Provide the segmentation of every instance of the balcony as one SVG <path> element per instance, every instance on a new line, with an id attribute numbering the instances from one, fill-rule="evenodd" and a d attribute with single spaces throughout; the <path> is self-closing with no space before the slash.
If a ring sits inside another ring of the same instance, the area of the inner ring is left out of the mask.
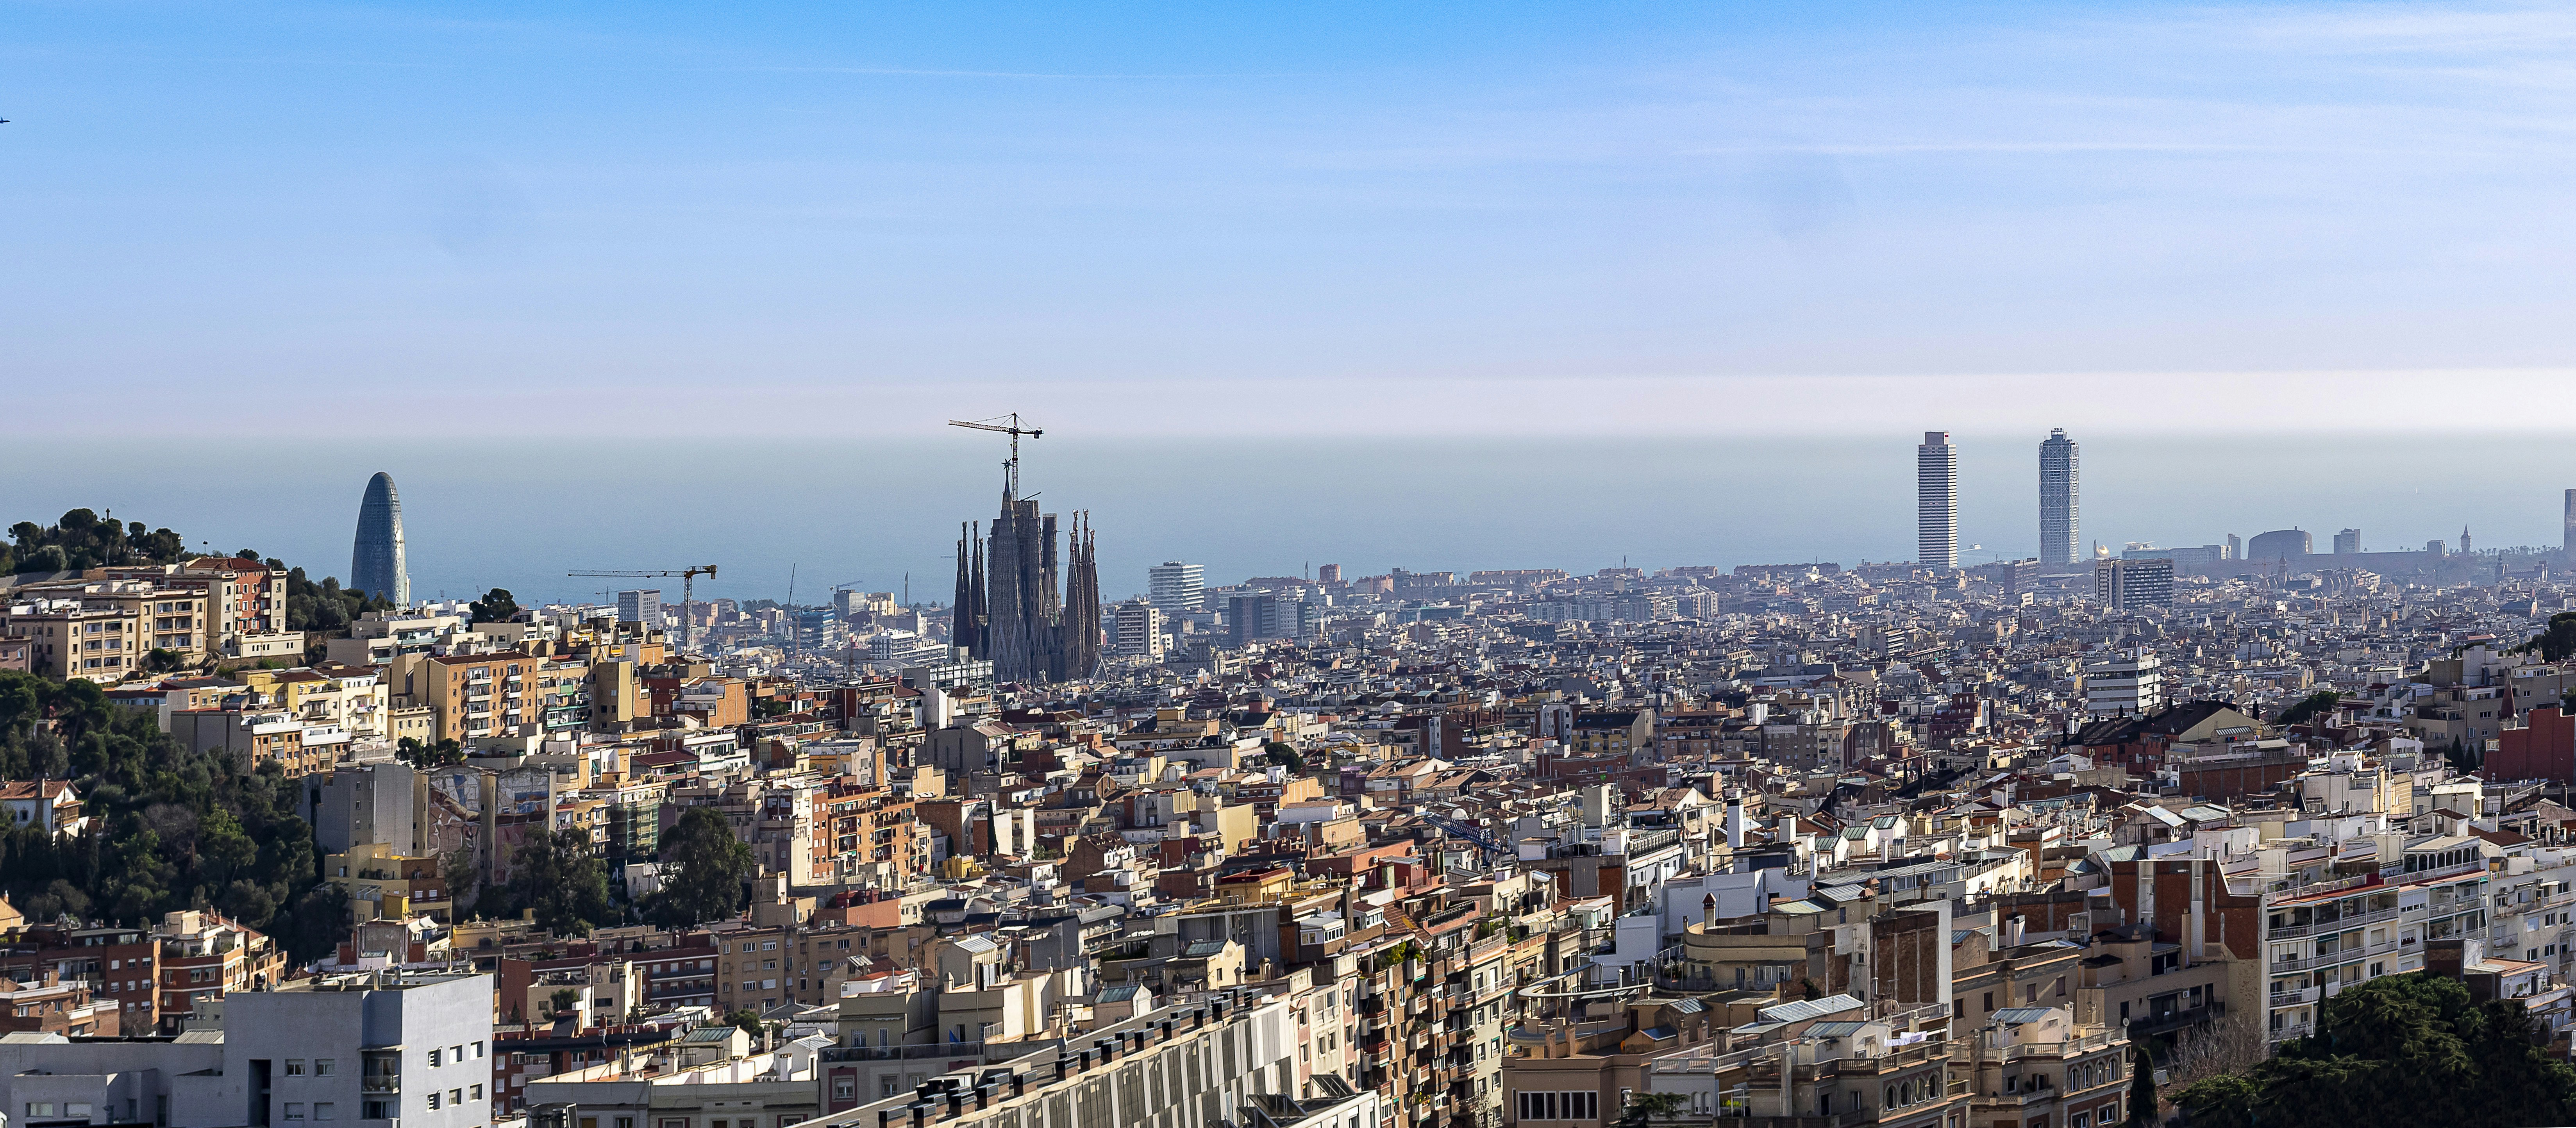
<path id="1" fill-rule="evenodd" d="M 2272 1008 L 2302 1005 L 2312 1005 L 2320 1000 L 2322 993 L 2322 987 L 2313 986 L 2305 988 L 2273 992 L 2267 996 L 2267 1005 Z"/>
<path id="2" fill-rule="evenodd" d="M 2336 920 L 2278 927 L 2269 930 L 2269 938 L 2278 940 L 2303 938 L 2321 932 L 2336 932 L 2397 919 L 2401 909 L 2392 907 L 2356 915 L 2345 916 Z"/>
<path id="3" fill-rule="evenodd" d="M 362 1092 L 367 1094 L 384 1095 L 399 1094 L 401 1090 L 400 1077 L 396 1076 L 367 1076 L 362 1079 Z"/>

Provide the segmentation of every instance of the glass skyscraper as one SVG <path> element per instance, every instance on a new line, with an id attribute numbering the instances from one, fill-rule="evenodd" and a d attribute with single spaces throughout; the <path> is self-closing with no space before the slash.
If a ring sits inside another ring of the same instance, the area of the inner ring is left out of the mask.
<path id="1" fill-rule="evenodd" d="M 386 597 L 399 607 L 409 605 L 407 566 L 400 503 L 394 483 L 388 474 L 380 471 L 371 477 L 365 491 L 356 530 L 349 585 L 370 595 Z"/>

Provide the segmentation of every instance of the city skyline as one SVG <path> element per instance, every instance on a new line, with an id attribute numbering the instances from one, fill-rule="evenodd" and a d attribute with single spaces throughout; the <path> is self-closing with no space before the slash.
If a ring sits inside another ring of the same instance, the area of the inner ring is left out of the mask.
<path id="1" fill-rule="evenodd" d="M 1452 439 L 1392 451 L 1369 444 L 1248 445 L 1239 441 L 1167 444 L 1206 473 L 1168 478 L 1115 442 L 1049 432 L 1046 473 L 1085 501 L 1101 531 L 1103 600 L 1145 593 L 1147 567 L 1170 558 L 1203 563 L 1213 582 L 1297 572 L 1305 561 L 1337 560 L 1354 576 L 1400 567 L 1455 569 L 1710 564 L 1914 559 L 1911 445 L 1883 438 L 1515 444 L 1506 450 Z M 909 578 L 916 602 L 950 586 L 958 517 L 991 510 L 991 493 L 968 473 L 981 451 L 941 437 L 809 450 L 779 459 L 763 487 L 788 505 L 835 505 L 856 490 L 893 536 L 776 525 L 750 512 L 693 512 L 685 523 L 659 499 L 696 497 L 703 476 L 616 446 L 471 444 L 434 456 L 389 458 L 381 446 L 311 446 L 316 478 L 357 482 L 384 465 L 402 482 L 410 582 L 416 598 L 463 597 L 495 585 L 544 599 L 597 599 L 597 588 L 560 574 L 577 566 L 670 567 L 719 559 L 727 572 L 698 586 L 701 598 L 785 599 L 794 566 L 894 592 Z M 2287 527 L 2367 529 L 2375 546 L 2413 549 L 2471 523 L 2485 545 L 2558 545 L 2547 515 L 2564 507 L 2556 442 L 2505 437 L 2411 440 L 2392 461 L 2380 446 L 2329 439 L 2276 439 L 2271 448 L 2294 465 L 2254 492 L 2230 468 L 2238 443 L 2225 438 L 2148 440 L 2111 435 L 2085 443 L 2085 556 L 2097 540 L 2115 555 L 2130 540 L 2190 547 Z M 347 496 L 307 490 L 302 468 L 236 466 L 222 484 L 180 472 L 215 452 L 177 444 L 73 478 L 64 474 L 79 445 L 38 438 L 0 454 L 0 504 L 45 521 L 76 506 L 169 525 L 166 514 L 209 513 L 207 528 L 180 530 L 205 552 L 250 547 L 335 575 L 350 551 Z M 2038 497 L 2031 433 L 1953 433 L 1960 460 L 1962 564 L 2033 556 Z M 469 500 L 503 496 L 537 479 L 589 491 L 597 500 L 567 525 L 523 528 Z M 1638 524 L 1597 503 L 1606 496 L 1659 506 L 1713 506 L 1717 526 Z M 1243 488 L 1269 490 L 1273 520 L 1239 506 Z M 1388 472 L 1416 477 L 1424 490 L 1392 493 L 1378 488 Z M 2363 488 L 2397 471 L 2398 488 Z"/>

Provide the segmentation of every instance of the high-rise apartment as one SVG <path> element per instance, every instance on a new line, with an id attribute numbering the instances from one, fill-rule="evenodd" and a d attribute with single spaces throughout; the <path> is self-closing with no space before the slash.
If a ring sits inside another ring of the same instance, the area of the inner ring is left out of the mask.
<path id="1" fill-rule="evenodd" d="M 1163 613 L 1148 601 L 1134 600 L 1119 604 L 1113 609 L 1114 623 L 1114 652 L 1123 656 L 1143 657 L 1159 662 L 1164 655 L 1163 638 L 1164 632 Z"/>
<path id="2" fill-rule="evenodd" d="M 2563 538 L 2562 551 L 2576 555 L 2576 489 L 2567 489 L 2565 493 L 2562 521 L 2563 525 Z"/>
<path id="3" fill-rule="evenodd" d="M 661 592 L 657 589 L 622 591 L 617 593 L 618 621 L 639 623 L 649 627 L 659 627 L 662 623 L 662 609 Z"/>
<path id="4" fill-rule="evenodd" d="M 1167 616 L 1201 610 L 1204 604 L 1203 566 L 1175 561 L 1168 561 L 1149 569 L 1149 601 Z"/>
<path id="5" fill-rule="evenodd" d="M 2332 550 L 2334 554 L 2357 554 L 2362 551 L 2360 530 L 2353 528 L 2345 528 L 2336 533 L 2332 540 Z"/>
<path id="6" fill-rule="evenodd" d="M 2043 567 L 2066 567 L 2074 562 L 2079 541 L 2079 445 L 2066 437 L 2064 430 L 2058 427 L 2040 446 L 2040 562 Z"/>
<path id="7" fill-rule="evenodd" d="M 2170 557 L 2124 558 L 2116 560 L 2103 560 L 2095 562 L 2095 581 L 2096 599 L 2106 609 L 2123 612 L 2139 611 L 2151 607 L 2170 607 L 2173 601 L 2172 589 L 2175 560 Z"/>
<path id="8" fill-rule="evenodd" d="M 365 489 L 357 526 L 350 575 L 350 585 L 369 594 L 389 598 L 397 607 L 409 604 L 406 550 L 399 497 L 390 475 L 380 471 L 372 476 Z"/>
<path id="9" fill-rule="evenodd" d="M 1919 563 L 1936 568 L 1958 567 L 1957 494 L 1957 455 L 1946 431 L 1927 431 L 1918 450 L 1918 519 Z"/>

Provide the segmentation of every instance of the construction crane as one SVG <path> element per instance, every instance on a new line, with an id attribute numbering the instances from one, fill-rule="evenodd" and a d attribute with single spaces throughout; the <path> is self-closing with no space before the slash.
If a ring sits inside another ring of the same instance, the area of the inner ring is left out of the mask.
<path id="1" fill-rule="evenodd" d="M 1004 416 L 998 416 L 982 421 L 948 421 L 949 426 L 1008 434 L 1011 442 L 1009 459 L 1006 463 L 1006 485 L 1011 497 L 1017 499 L 1019 495 L 1017 476 L 1020 437 L 1025 435 L 1033 439 L 1043 435 L 1043 428 L 1021 428 L 1019 414 L 1014 412 Z M 1010 421 L 1007 425 L 994 422 L 1005 417 Z"/>
<path id="2" fill-rule="evenodd" d="M 680 569 L 652 570 L 576 570 L 566 573 L 571 577 L 644 578 L 665 578 L 675 576 L 683 578 L 683 639 L 682 650 L 684 654 L 694 650 L 694 624 L 690 617 L 689 607 L 693 602 L 693 583 L 695 576 L 703 574 L 712 577 L 717 574 L 718 566 L 711 564 Z"/>

